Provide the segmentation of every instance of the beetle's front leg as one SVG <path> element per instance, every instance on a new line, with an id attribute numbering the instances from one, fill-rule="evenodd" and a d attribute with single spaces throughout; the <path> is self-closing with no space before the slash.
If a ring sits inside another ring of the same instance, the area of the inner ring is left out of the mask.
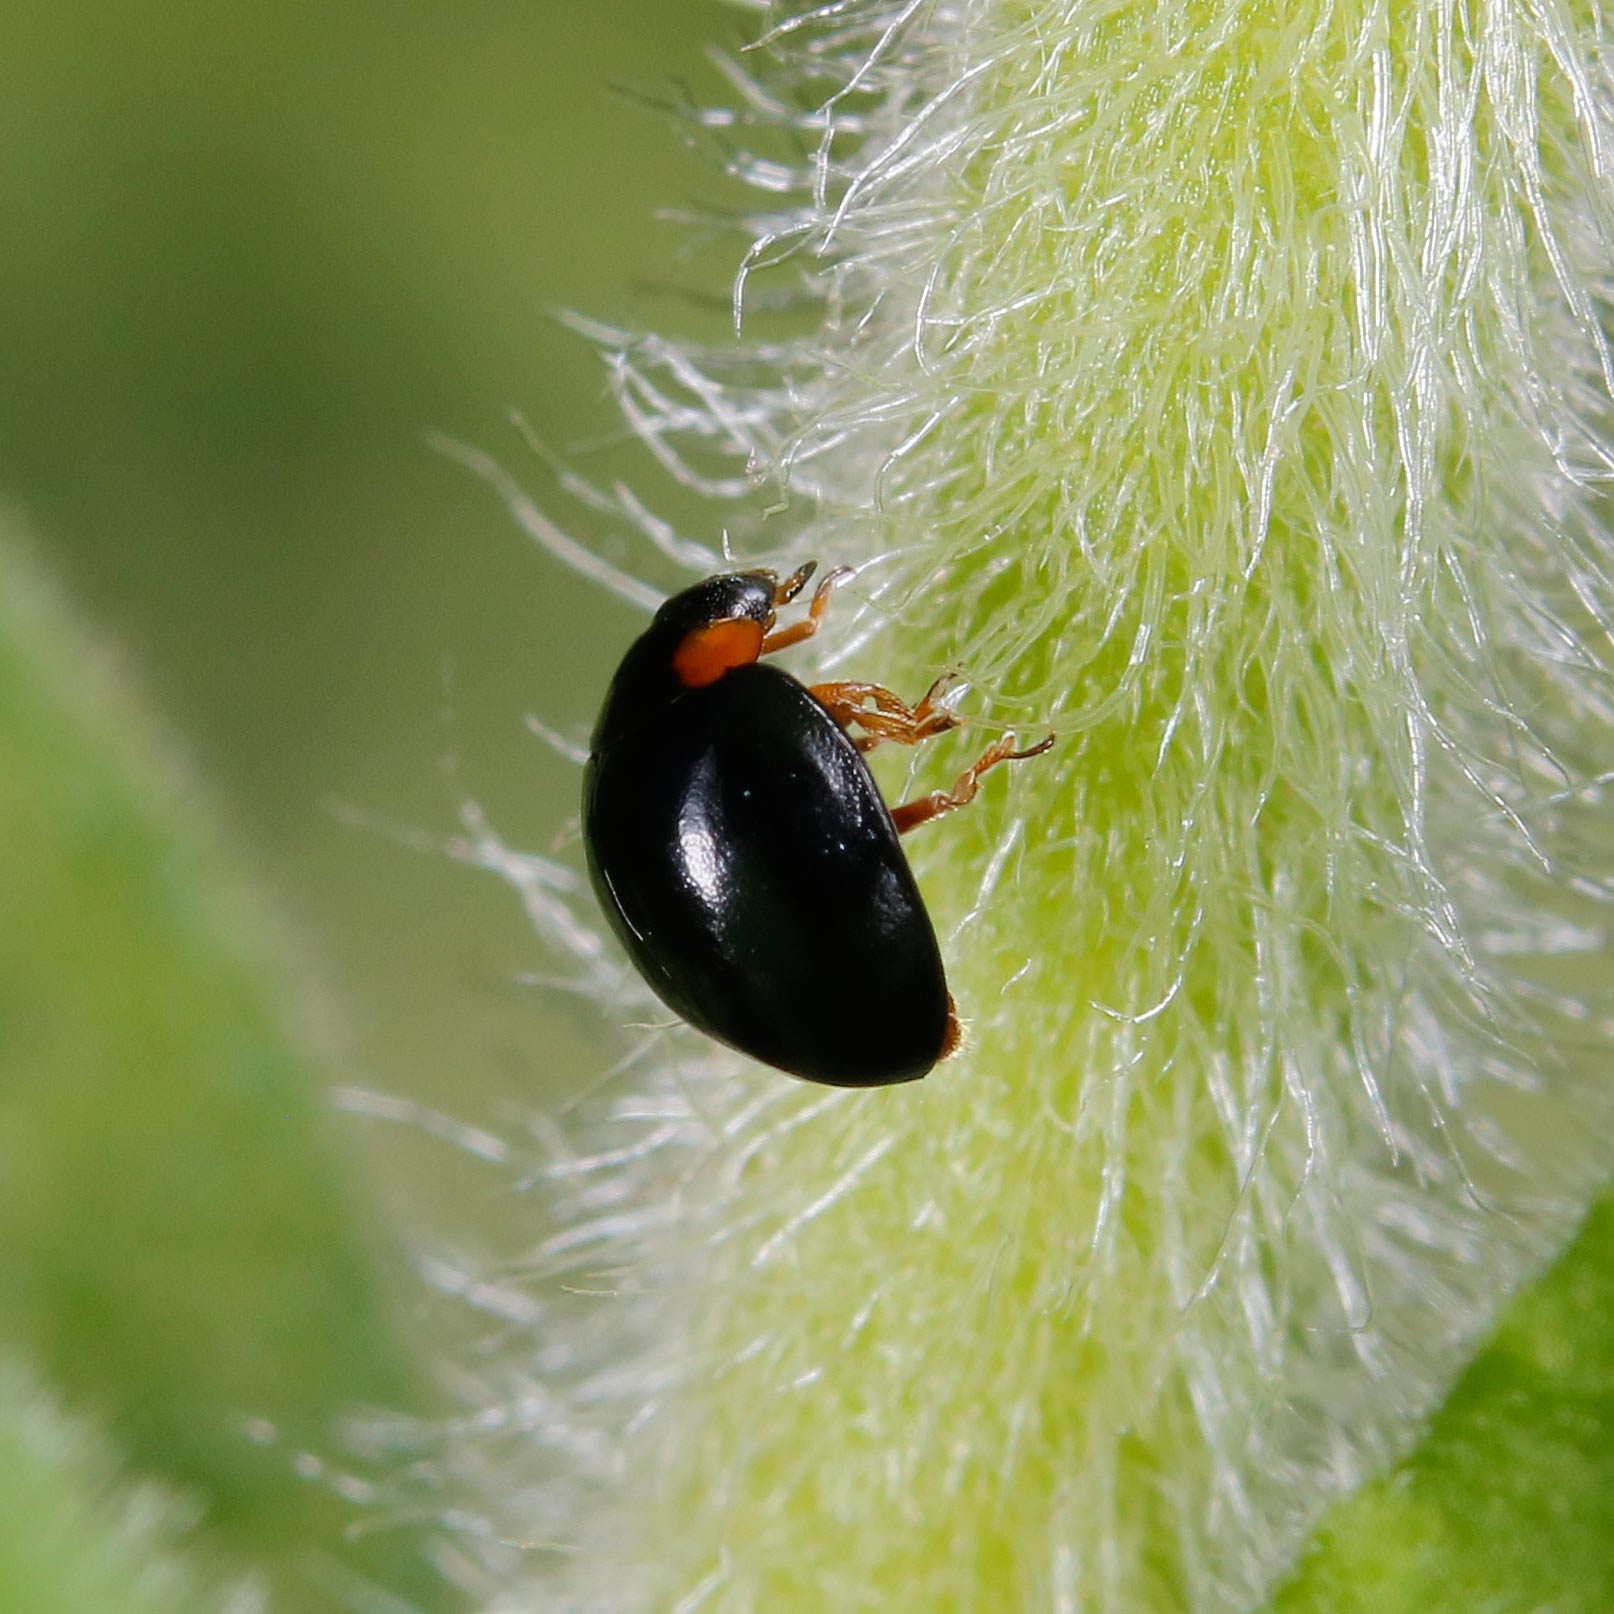
<path id="1" fill-rule="evenodd" d="M 760 654 L 767 655 L 804 641 L 816 633 L 828 608 L 833 588 L 841 580 L 851 575 L 851 567 L 838 567 L 823 578 L 814 592 L 807 614 L 791 626 L 770 632 L 763 641 Z M 813 563 L 808 563 L 776 590 L 775 605 L 788 602 L 802 587 L 811 573 Z"/>

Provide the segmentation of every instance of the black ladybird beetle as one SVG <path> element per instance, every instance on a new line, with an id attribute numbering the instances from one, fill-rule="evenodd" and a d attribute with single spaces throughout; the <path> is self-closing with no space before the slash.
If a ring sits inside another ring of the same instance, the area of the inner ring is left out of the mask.
<path id="1" fill-rule="evenodd" d="M 1012 735 L 989 748 L 953 787 L 889 810 L 861 754 L 885 740 L 912 744 L 953 727 L 958 720 L 937 702 L 940 683 L 912 708 L 879 685 L 841 682 L 809 687 L 759 659 L 815 634 L 841 571 L 823 578 L 803 619 L 777 629 L 777 612 L 799 594 L 816 568 L 811 562 L 784 580 L 762 570 L 714 576 L 669 598 L 621 661 L 592 736 L 584 783 L 583 823 L 591 879 L 614 931 L 657 996 L 681 1017 L 726 1044 L 793 1075 L 838 1086 L 876 1086 L 918 1079 L 958 1046 L 960 1032 L 934 932 L 898 836 L 974 797 L 981 774 L 1000 763 L 1040 753 L 1053 741 L 1015 751 Z"/>

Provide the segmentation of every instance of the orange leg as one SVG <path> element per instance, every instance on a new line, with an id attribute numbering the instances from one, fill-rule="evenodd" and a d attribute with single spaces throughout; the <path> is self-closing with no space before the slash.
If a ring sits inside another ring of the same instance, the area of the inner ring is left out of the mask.
<path id="1" fill-rule="evenodd" d="M 835 682 L 811 686 L 809 691 L 844 729 L 856 723 L 865 733 L 856 742 L 859 749 L 866 752 L 885 740 L 912 745 L 958 726 L 961 721 L 954 713 L 935 704 L 939 695 L 958 675 L 949 672 L 937 680 L 915 706 L 910 707 L 886 687 L 862 682 Z"/>
<path id="2" fill-rule="evenodd" d="M 816 570 L 817 564 L 816 560 L 809 560 L 775 587 L 773 604 L 776 608 L 789 603 L 797 596 Z"/>
<path id="3" fill-rule="evenodd" d="M 851 574 L 851 569 L 843 567 L 831 571 L 819 584 L 815 591 L 806 616 L 790 626 L 770 632 L 763 640 L 760 654 L 770 654 L 809 639 L 816 633 L 827 610 L 834 584 Z M 796 596 L 811 575 L 815 563 L 809 563 L 778 586 L 775 595 L 775 605 L 787 603 Z"/>
<path id="4" fill-rule="evenodd" d="M 976 762 L 959 777 L 952 790 L 935 792 L 892 809 L 892 817 L 899 834 L 905 833 L 937 817 L 971 802 L 977 794 L 981 776 L 1000 763 L 1029 758 L 1046 752 L 1055 742 L 1052 734 L 1038 744 L 1023 750 L 1015 750 L 1014 736 L 1008 735 L 988 749 Z"/>

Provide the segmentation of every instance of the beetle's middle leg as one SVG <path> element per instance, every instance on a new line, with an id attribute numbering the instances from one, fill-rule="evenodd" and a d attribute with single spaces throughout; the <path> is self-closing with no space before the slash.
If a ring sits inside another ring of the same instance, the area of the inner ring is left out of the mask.
<path id="1" fill-rule="evenodd" d="M 834 682 L 810 686 L 809 691 L 844 729 L 856 724 L 864 732 L 855 742 L 859 750 L 866 752 L 886 740 L 910 746 L 959 726 L 961 721 L 952 711 L 938 704 L 938 698 L 957 675 L 949 672 L 935 682 L 916 705 L 910 706 L 884 686 L 861 682 Z"/>

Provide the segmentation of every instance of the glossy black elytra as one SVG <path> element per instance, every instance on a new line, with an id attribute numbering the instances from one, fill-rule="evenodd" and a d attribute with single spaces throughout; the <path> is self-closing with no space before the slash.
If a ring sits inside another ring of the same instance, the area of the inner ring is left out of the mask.
<path id="1" fill-rule="evenodd" d="M 802 621 L 777 630 L 776 612 L 798 595 L 815 569 L 811 562 L 781 582 L 768 570 L 714 576 L 666 600 L 615 674 L 594 732 L 584 779 L 583 824 L 591 879 L 609 921 L 647 983 L 667 1006 L 708 1035 L 793 1075 L 838 1086 L 876 1086 L 918 1079 L 958 1046 L 959 1030 L 934 931 L 898 839 L 902 833 L 974 798 L 981 774 L 999 763 L 1040 753 L 1053 741 L 1017 752 L 1010 737 L 989 748 L 952 788 L 890 810 L 860 754 L 884 740 L 913 744 L 956 725 L 954 714 L 934 703 L 940 684 L 912 708 L 880 686 L 857 683 L 804 684 L 758 658 L 812 636 L 822 619 L 838 572 L 822 580 Z"/>

